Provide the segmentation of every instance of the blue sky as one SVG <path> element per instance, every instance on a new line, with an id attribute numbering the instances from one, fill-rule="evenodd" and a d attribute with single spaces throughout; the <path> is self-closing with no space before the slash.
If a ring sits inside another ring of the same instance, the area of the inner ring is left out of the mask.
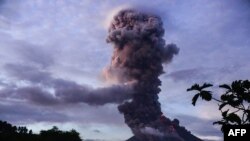
<path id="1" fill-rule="evenodd" d="M 213 121 L 220 118 L 216 104 L 200 103 L 194 108 L 191 104 L 192 95 L 185 91 L 194 83 L 210 82 L 216 85 L 238 79 L 250 79 L 250 73 L 250 27 L 250 2 L 246 0 L 222 0 L 218 1 L 202 0 L 157 0 L 144 2 L 133 0 L 110 1 L 74 0 L 55 0 L 51 1 L 41 0 L 0 0 L 0 99 L 0 119 L 19 125 L 26 125 L 35 131 L 50 128 L 54 125 L 66 130 L 74 128 L 80 132 L 83 138 L 96 139 L 112 141 L 124 140 L 133 135 L 123 121 L 123 116 L 119 114 L 115 104 L 109 104 L 102 106 L 92 106 L 82 103 L 73 103 L 66 105 L 42 105 L 38 103 L 27 101 L 21 97 L 7 96 L 12 87 L 41 87 L 48 91 L 52 91 L 43 80 L 57 79 L 97 88 L 105 85 L 101 80 L 102 69 L 109 64 L 112 52 L 111 45 L 106 43 L 107 30 L 110 19 L 119 9 L 130 7 L 146 10 L 160 15 L 164 23 L 165 31 L 165 38 L 167 43 L 175 43 L 180 49 L 179 55 L 175 57 L 172 63 L 165 66 L 165 73 L 160 77 L 163 82 L 161 88 L 160 99 L 162 110 L 167 117 L 179 119 L 181 124 L 196 135 L 204 139 L 221 140 L 221 134 L 218 127 L 212 125 Z"/>

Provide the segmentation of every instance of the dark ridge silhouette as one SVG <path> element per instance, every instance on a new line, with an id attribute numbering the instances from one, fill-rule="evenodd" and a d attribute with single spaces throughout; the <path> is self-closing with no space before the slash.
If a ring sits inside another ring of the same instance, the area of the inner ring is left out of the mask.
<path id="1" fill-rule="evenodd" d="M 69 131 L 63 131 L 59 130 L 55 125 L 52 129 L 46 130 L 42 130 L 39 134 L 35 134 L 31 131 L 33 130 L 29 130 L 25 127 L 19 126 L 21 127 L 13 126 L 9 123 L 5 121 L 1 121 L 0 119 L 0 141 L 82 141 L 77 131 L 73 129 Z"/>

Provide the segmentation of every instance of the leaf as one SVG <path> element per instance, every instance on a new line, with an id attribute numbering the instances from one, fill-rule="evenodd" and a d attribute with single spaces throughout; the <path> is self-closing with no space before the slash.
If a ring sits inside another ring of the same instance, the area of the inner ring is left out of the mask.
<path id="1" fill-rule="evenodd" d="M 224 85 L 220 85 L 219 87 L 224 88 L 230 90 L 231 90 L 231 87 L 229 85 L 225 84 L 222 84 Z"/>
<path id="2" fill-rule="evenodd" d="M 213 122 L 213 125 L 217 124 L 222 125 L 226 122 L 220 121 L 215 121 L 217 122 Z"/>
<path id="3" fill-rule="evenodd" d="M 224 101 L 228 101 L 229 97 L 229 96 L 224 94 L 222 95 L 221 96 L 221 100 Z"/>
<path id="4" fill-rule="evenodd" d="M 247 113 L 247 117 L 246 120 L 249 121 L 250 121 L 250 110 L 245 110 L 245 113 Z"/>
<path id="5" fill-rule="evenodd" d="M 200 95 L 199 93 L 195 95 L 192 100 L 192 105 L 195 106 L 197 100 Z"/>
<path id="6" fill-rule="evenodd" d="M 229 118 L 227 119 L 231 122 L 236 122 L 239 126 L 241 124 L 241 120 L 239 116 L 238 115 L 234 113 L 230 113 L 227 118 Z"/>
<path id="7" fill-rule="evenodd" d="M 228 100 L 228 104 L 233 107 L 237 107 L 244 101 L 241 99 L 236 99 L 238 98 L 233 95 L 230 95 L 230 99 Z"/>
<path id="8" fill-rule="evenodd" d="M 205 88 L 213 86 L 212 84 L 206 83 L 204 83 L 201 87 L 200 85 L 196 83 L 197 84 L 192 85 L 191 87 L 186 90 L 188 91 L 197 90 L 198 91 L 202 91 L 202 89 L 206 89 Z"/>
<path id="9" fill-rule="evenodd" d="M 224 119 L 226 117 L 229 110 L 229 109 L 226 111 L 222 112 L 222 115 Z"/>
<path id="10" fill-rule="evenodd" d="M 212 99 L 212 95 L 210 91 L 201 91 L 200 95 L 202 98 L 203 99 L 207 101 L 210 101 Z"/>
<path id="11" fill-rule="evenodd" d="M 250 103 L 250 91 L 248 92 L 243 95 L 243 99 L 247 102 Z"/>
<path id="12" fill-rule="evenodd" d="M 201 89 L 207 88 L 213 86 L 213 85 L 208 83 L 204 83 L 200 88 Z"/>
<path id="13" fill-rule="evenodd" d="M 243 84 L 245 88 L 249 89 L 250 87 L 250 81 L 249 80 L 245 80 L 244 82 L 243 80 Z"/>
<path id="14" fill-rule="evenodd" d="M 188 88 L 187 91 L 197 90 L 200 91 L 200 87 L 199 84 L 195 84 L 190 87 L 192 88 Z"/>
<path id="15" fill-rule="evenodd" d="M 244 91 L 242 84 L 242 80 L 240 80 L 232 82 L 231 87 L 233 92 L 235 92 L 239 94 L 239 93 L 243 93 Z"/>
<path id="16" fill-rule="evenodd" d="M 219 106 L 219 110 L 221 110 L 224 106 L 228 104 L 229 103 L 223 103 Z"/>

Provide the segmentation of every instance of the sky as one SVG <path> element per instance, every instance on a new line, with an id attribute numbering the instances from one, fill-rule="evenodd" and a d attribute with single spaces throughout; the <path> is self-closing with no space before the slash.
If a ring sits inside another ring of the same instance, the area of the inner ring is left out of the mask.
<path id="1" fill-rule="evenodd" d="M 234 80 L 250 78 L 250 27 L 250 2 L 246 0 L 222 0 L 218 1 L 202 0 L 158 0 L 141 2 L 140 0 L 101 1 L 93 0 L 55 0 L 51 1 L 41 0 L 0 0 L 0 120 L 5 120 L 16 125 L 24 125 L 36 132 L 42 129 L 48 129 L 55 125 L 64 130 L 76 129 L 84 139 L 112 141 L 125 140 L 133 135 L 124 122 L 123 115 L 119 114 L 116 104 L 92 105 L 73 99 L 65 103 L 59 103 L 52 98 L 55 88 L 86 89 L 98 89 L 106 86 L 101 78 L 101 71 L 110 63 L 112 52 L 112 45 L 106 43 L 109 23 L 115 13 L 121 9 L 128 8 L 142 9 L 159 15 L 164 23 L 165 33 L 164 38 L 167 43 L 175 43 L 181 50 L 169 65 L 164 66 L 165 74 L 161 75 L 162 84 L 161 91 L 159 95 L 163 113 L 171 119 L 178 118 L 181 125 L 200 138 L 210 140 L 222 140 L 222 135 L 218 126 L 213 126 L 212 123 L 220 118 L 216 103 L 198 102 L 194 108 L 191 104 L 192 95 L 185 90 L 195 83 L 211 82 L 216 86 L 223 83 L 229 83 Z"/>

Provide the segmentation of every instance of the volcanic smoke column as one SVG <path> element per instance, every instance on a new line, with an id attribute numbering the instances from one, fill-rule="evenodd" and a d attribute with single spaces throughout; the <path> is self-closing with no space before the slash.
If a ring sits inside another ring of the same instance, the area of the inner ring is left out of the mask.
<path id="1" fill-rule="evenodd" d="M 162 117 L 162 113 L 158 99 L 158 94 L 160 91 L 159 87 L 161 84 L 159 77 L 163 72 L 163 63 L 170 63 L 174 55 L 178 54 L 179 49 L 173 44 L 166 45 L 163 38 L 164 32 L 162 20 L 158 16 L 151 14 L 138 12 L 137 10 L 121 10 L 117 15 L 114 16 L 109 29 L 109 34 L 107 38 L 107 43 L 113 43 L 114 49 L 111 64 L 106 70 L 106 76 L 107 78 L 122 84 L 133 84 L 134 90 L 131 101 L 128 101 L 118 106 L 119 111 L 124 114 L 126 124 L 131 128 L 134 133 L 140 131 L 140 129 L 147 127 L 153 127 L 154 123 Z M 155 127 L 155 129 L 160 130 Z"/>

